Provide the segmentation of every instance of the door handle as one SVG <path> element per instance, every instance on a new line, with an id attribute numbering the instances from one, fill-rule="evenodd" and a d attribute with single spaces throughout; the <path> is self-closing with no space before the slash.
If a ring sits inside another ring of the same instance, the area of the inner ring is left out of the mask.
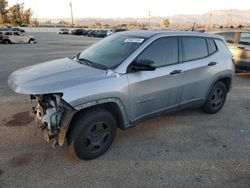
<path id="1" fill-rule="evenodd" d="M 174 71 L 170 72 L 170 75 L 174 75 L 182 73 L 182 70 L 172 70 Z"/>
<path id="2" fill-rule="evenodd" d="M 217 64 L 217 62 L 211 62 L 207 64 L 209 65 L 207 66 L 213 66 Z"/>

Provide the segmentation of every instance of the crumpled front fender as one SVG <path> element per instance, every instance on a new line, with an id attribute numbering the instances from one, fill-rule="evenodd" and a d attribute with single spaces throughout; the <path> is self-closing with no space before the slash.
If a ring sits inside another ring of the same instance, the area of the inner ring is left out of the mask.
<path id="1" fill-rule="evenodd" d="M 62 100 L 64 108 L 64 111 L 60 121 L 60 129 L 58 137 L 58 143 L 61 147 L 64 143 L 66 134 L 69 126 L 71 122 L 71 121 L 76 113 L 77 111 L 63 100 Z"/>

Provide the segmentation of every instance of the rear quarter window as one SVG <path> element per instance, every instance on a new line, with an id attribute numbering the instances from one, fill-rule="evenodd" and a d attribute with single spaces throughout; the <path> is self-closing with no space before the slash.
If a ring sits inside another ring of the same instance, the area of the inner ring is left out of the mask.
<path id="1" fill-rule="evenodd" d="M 182 37 L 182 47 L 183 61 L 188 61 L 202 58 L 208 56 L 208 52 L 206 40 L 205 38 L 193 37 Z"/>
<path id="2" fill-rule="evenodd" d="M 216 52 L 217 51 L 217 47 L 213 39 L 207 39 L 207 42 L 209 54 L 212 54 Z"/>

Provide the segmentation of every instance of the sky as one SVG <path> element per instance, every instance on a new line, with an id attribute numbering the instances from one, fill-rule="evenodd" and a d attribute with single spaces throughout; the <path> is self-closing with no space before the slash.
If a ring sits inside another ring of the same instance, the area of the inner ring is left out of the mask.
<path id="1" fill-rule="evenodd" d="M 71 16 L 69 3 L 72 2 L 73 8 L 73 13 L 75 18 L 93 17 L 110 18 L 117 18 L 134 17 L 139 18 L 144 17 L 148 17 L 149 11 L 151 12 L 151 16 L 160 16 L 164 17 L 179 14 L 200 14 L 205 13 L 212 10 L 229 9 L 250 10 L 250 0 L 149 0 L 125 0 L 121 1 L 117 0 L 7 0 L 10 6 L 16 3 L 24 3 L 25 8 L 31 8 L 34 12 L 34 17 L 39 18 L 70 18 Z"/>

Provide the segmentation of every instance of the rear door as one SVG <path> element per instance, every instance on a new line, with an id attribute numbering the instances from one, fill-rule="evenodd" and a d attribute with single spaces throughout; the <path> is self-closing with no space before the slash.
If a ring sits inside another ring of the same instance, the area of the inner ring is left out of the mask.
<path id="1" fill-rule="evenodd" d="M 191 103 L 198 103 L 205 99 L 209 86 L 218 63 L 215 57 L 216 56 L 217 48 L 215 43 L 213 39 L 208 39 L 201 37 L 181 37 L 182 55 L 183 67 L 183 92 L 181 104 L 183 105 Z"/>
<path id="2" fill-rule="evenodd" d="M 128 79 L 129 83 L 130 93 L 130 118 L 133 122 L 146 116 L 154 114 L 170 108 L 178 107 L 181 99 L 182 85 L 182 75 L 181 71 L 182 67 L 179 63 L 178 42 L 178 37 L 166 37 L 158 39 L 150 44 L 137 58 L 137 60 L 142 59 L 150 60 L 154 62 L 154 64 L 151 64 L 157 68 L 153 71 L 149 71 L 131 72 L 127 74 Z"/>

